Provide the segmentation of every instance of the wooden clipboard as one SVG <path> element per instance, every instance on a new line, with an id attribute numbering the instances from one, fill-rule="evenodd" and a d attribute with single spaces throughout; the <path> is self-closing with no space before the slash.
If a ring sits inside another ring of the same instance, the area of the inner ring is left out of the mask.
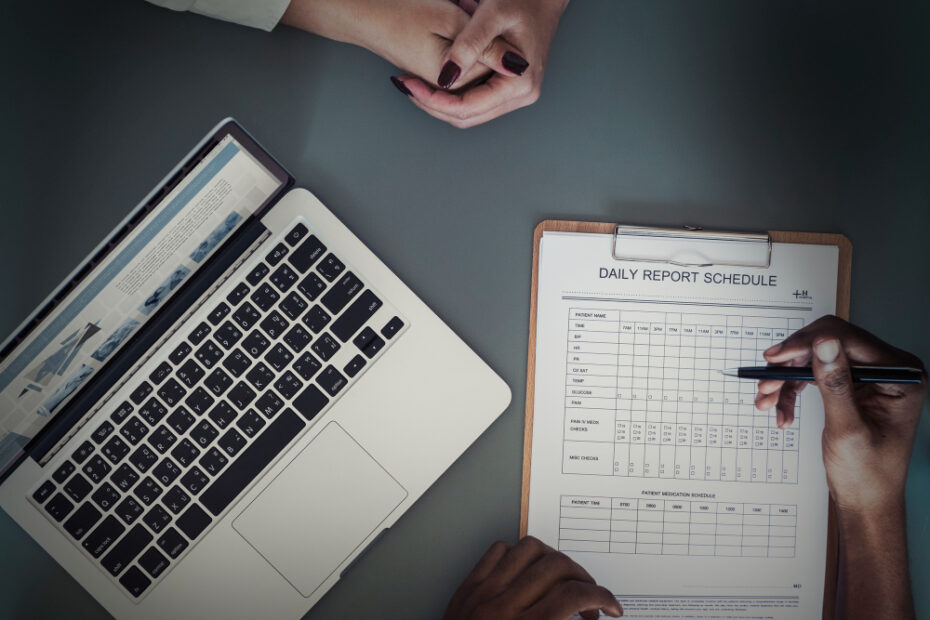
<path id="1" fill-rule="evenodd" d="M 540 242 L 545 231 L 602 234 L 614 234 L 617 227 L 616 223 L 557 220 L 544 220 L 534 229 L 527 374 L 526 401 L 521 502 L 520 537 L 527 535 L 533 428 L 535 381 L 535 358 L 539 255 Z M 770 231 L 768 235 L 772 243 L 791 243 L 835 246 L 839 249 L 838 264 L 836 314 L 845 320 L 849 320 L 849 311 L 852 247 L 851 243 L 845 236 L 838 234 Z M 831 620 L 834 616 L 838 569 L 838 534 L 835 502 L 830 497 L 828 512 L 828 528 L 824 591 L 823 620 Z"/>

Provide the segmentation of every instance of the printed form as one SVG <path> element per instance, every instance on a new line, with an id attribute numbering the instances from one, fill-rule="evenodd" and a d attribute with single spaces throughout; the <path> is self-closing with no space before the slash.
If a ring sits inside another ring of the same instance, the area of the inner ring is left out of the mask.
<path id="1" fill-rule="evenodd" d="M 572 557 L 615 594 L 630 618 L 759 618 L 807 620 L 821 616 L 827 541 L 828 492 L 821 452 L 824 407 L 815 388 L 808 388 L 798 400 L 793 425 L 779 430 L 773 413 L 754 409 L 755 382 L 723 376 L 721 369 L 765 364 L 761 352 L 821 316 L 835 312 L 838 260 L 837 247 L 799 244 L 773 244 L 770 268 L 684 267 L 664 263 L 617 261 L 612 258 L 613 235 L 545 232 L 539 248 L 535 390 L 528 533 Z"/>

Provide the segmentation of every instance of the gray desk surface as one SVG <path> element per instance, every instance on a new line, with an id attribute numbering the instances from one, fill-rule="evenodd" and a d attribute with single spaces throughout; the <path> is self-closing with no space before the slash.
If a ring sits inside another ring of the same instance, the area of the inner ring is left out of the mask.
<path id="1" fill-rule="evenodd" d="M 282 27 L 271 34 L 159 9 L 139 0 L 10 2 L 0 19 L 3 125 L 0 214 L 0 333 L 7 334 L 215 122 L 229 114 L 238 118 L 505 378 L 515 391 L 511 407 L 307 617 L 437 618 L 460 581 L 492 540 L 517 538 L 532 232 L 538 220 L 554 217 L 648 224 L 841 232 L 853 242 L 852 319 L 930 362 L 930 264 L 925 253 L 930 233 L 930 66 L 927 4 L 856 6 L 849 3 L 633 2 L 617 0 L 575 0 L 563 18 L 553 49 L 541 100 L 533 107 L 463 133 L 415 110 L 388 82 L 392 67 L 364 51 Z M 106 612 L 4 514 L 0 513 L 0 617 L 107 617 Z M 925 417 L 915 449 L 908 499 L 912 576 L 921 616 L 930 617 L 930 506 L 930 425 Z"/>

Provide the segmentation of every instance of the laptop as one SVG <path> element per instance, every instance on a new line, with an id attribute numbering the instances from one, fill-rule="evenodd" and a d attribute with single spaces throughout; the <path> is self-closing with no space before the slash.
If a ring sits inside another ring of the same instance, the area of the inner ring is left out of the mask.
<path id="1" fill-rule="evenodd" d="M 0 506 L 116 618 L 296 618 L 305 614 L 510 404 L 510 388 L 307 189 L 293 188 L 293 177 L 232 118 L 217 126 L 16 331 L 0 349 Z"/>

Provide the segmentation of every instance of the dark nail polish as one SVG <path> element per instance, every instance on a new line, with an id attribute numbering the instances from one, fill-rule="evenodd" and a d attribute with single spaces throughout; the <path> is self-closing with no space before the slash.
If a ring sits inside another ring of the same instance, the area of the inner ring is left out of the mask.
<path id="1" fill-rule="evenodd" d="M 440 87 L 447 90 L 456 80 L 459 76 L 461 72 L 460 66 L 451 61 L 447 61 L 444 65 L 438 78 L 437 82 Z"/>
<path id="2" fill-rule="evenodd" d="M 511 51 L 507 51 L 502 58 L 502 65 L 509 71 L 518 75 L 522 75 L 528 67 L 529 63 L 523 58 L 517 54 Z"/>
<path id="3" fill-rule="evenodd" d="M 397 78 L 392 75 L 390 78 L 395 87 L 402 93 L 408 97 L 412 95 L 411 91 L 407 88 L 403 82 Z"/>

